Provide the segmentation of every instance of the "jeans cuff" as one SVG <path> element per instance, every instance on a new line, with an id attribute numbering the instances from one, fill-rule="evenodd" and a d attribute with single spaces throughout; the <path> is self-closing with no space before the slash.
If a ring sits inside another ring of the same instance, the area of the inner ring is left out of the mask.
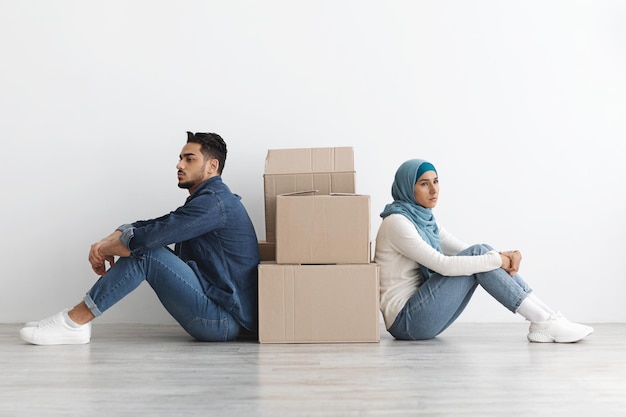
<path id="1" fill-rule="evenodd" d="M 98 317 L 103 314 L 102 313 L 98 308 L 93 300 L 89 294 L 86 294 L 86 295 L 83 300 L 87 306 L 94 316 L 94 317 Z"/>
<path id="2" fill-rule="evenodd" d="M 525 299 L 531 294 L 532 290 L 528 290 L 530 291 L 525 291 L 523 296 L 519 298 L 513 310 L 511 311 L 515 314 L 517 314 L 517 310 L 518 311 L 520 306 Z"/>

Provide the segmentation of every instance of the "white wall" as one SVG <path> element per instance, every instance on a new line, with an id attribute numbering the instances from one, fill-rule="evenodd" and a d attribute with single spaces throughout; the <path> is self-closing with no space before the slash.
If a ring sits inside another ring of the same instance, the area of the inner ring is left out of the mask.
<path id="1" fill-rule="evenodd" d="M 40 318 L 79 301 L 95 279 L 86 258 L 90 245 L 122 223 L 163 214 L 185 201 L 186 193 L 176 187 L 175 163 L 188 131 L 216 131 L 226 139 L 230 152 L 223 177 L 248 207 L 260 238 L 264 237 L 262 172 L 267 149 L 289 147 L 354 146 L 358 191 L 372 196 L 372 234 L 377 232 L 380 210 L 390 199 L 390 186 L 396 167 L 407 158 L 424 157 L 437 166 L 443 188 L 436 214 L 441 223 L 467 241 L 489 243 L 501 249 L 519 248 L 525 256 L 521 271 L 539 295 L 574 319 L 588 321 L 626 321 L 626 311 L 621 307 L 624 289 L 624 242 L 623 142 L 626 131 L 625 3 L 620 1 L 412 1 L 317 0 L 305 1 L 86 1 L 0 0 L 0 166 L 1 202 L 0 322 L 15 322 Z M 108 322 L 172 322 L 146 284 L 101 317 Z M 461 321 L 519 321 L 480 290 Z"/>

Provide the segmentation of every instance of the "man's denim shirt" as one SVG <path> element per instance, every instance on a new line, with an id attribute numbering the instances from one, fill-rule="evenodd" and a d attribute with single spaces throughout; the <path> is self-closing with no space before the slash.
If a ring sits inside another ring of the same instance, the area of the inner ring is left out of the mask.
<path id="1" fill-rule="evenodd" d="M 156 219 L 135 222 L 118 228 L 122 233 L 120 240 L 131 251 L 133 256 L 140 256 L 147 251 L 175 243 L 175 254 L 192 267 L 203 283 L 206 295 L 233 315 L 241 325 L 250 330 L 256 332 L 258 323 L 257 310 L 257 267 L 260 261 L 257 237 L 252 222 L 238 195 L 232 193 L 219 175 L 204 181 L 187 199 L 184 205 L 172 212 Z"/>

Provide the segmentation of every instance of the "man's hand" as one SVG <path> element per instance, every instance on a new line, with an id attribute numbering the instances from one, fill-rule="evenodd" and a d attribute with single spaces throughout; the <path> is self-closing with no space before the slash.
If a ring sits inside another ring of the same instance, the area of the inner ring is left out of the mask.
<path id="1" fill-rule="evenodd" d="M 107 270 L 106 263 L 109 263 L 109 268 L 113 266 L 115 262 L 115 256 L 125 257 L 130 256 L 130 251 L 123 245 L 119 239 L 121 232 L 117 230 L 110 235 L 96 243 L 92 244 L 90 250 L 88 258 L 94 272 L 101 276 L 105 275 Z"/>
<path id="2" fill-rule="evenodd" d="M 101 254 L 99 249 L 102 245 L 103 241 L 92 243 L 89 254 L 88 259 L 91 265 L 92 269 L 97 275 L 102 276 L 106 274 L 106 268 L 105 261 L 107 261 L 107 257 Z M 114 265 L 114 257 L 109 257 L 108 259 L 110 267 Z"/>

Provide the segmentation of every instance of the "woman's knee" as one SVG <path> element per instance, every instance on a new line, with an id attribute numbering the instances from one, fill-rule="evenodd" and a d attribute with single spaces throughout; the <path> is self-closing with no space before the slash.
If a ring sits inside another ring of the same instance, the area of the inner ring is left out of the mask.
<path id="1" fill-rule="evenodd" d="M 482 255 L 493 250 L 494 250 L 490 245 L 484 244 L 475 244 L 460 252 L 459 255 L 463 254 L 466 255 L 468 254 L 473 255 Z"/>

